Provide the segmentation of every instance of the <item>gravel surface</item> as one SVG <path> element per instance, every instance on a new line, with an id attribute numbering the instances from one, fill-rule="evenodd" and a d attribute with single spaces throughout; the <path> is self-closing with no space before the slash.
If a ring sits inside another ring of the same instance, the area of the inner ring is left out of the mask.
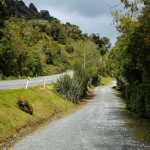
<path id="1" fill-rule="evenodd" d="M 144 150 L 142 149 L 150 150 L 150 146 L 143 145 L 139 142 L 135 140 L 131 132 L 125 127 L 125 123 L 124 119 L 120 116 L 120 111 L 122 108 L 117 99 L 120 99 L 114 95 L 111 90 L 112 84 L 107 86 L 97 87 L 94 94 L 93 98 L 90 99 L 88 104 L 77 112 L 63 118 L 55 121 L 51 123 L 39 131 L 35 133 L 29 135 L 24 138 L 14 146 L 11 150 L 70 150 Z"/>

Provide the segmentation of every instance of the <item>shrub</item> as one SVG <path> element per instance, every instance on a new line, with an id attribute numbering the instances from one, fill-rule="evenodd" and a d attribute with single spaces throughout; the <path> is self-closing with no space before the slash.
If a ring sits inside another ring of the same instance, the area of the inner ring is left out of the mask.
<path id="1" fill-rule="evenodd" d="M 32 115 L 33 113 L 33 108 L 29 103 L 27 100 L 23 100 L 20 96 L 18 99 L 17 105 L 19 106 L 20 110 L 24 111 L 25 112 Z"/>
<path id="2" fill-rule="evenodd" d="M 150 93 L 150 84 L 148 83 L 141 83 L 139 84 L 133 84 L 128 87 L 127 86 L 126 94 L 127 104 L 127 108 L 132 111 L 137 113 L 138 114 L 142 117 L 150 118 L 150 99 L 149 101 Z"/>
<path id="3" fill-rule="evenodd" d="M 55 85 L 56 89 L 62 96 L 62 97 L 66 98 L 72 102 L 75 103 L 77 103 L 81 97 L 83 92 L 82 84 L 75 78 L 71 78 L 70 76 L 66 74 L 67 75 L 62 76 L 56 83 Z"/>
<path id="4" fill-rule="evenodd" d="M 100 80 L 100 79 L 98 75 L 96 77 L 95 75 L 92 79 L 92 84 L 97 86 L 98 84 L 99 86 Z"/>

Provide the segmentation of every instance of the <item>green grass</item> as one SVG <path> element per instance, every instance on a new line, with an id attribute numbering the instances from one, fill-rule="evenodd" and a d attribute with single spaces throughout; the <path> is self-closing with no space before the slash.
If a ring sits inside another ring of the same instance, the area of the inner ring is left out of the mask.
<path id="1" fill-rule="evenodd" d="M 100 85 L 107 85 L 111 83 L 114 79 L 108 76 L 105 77 L 101 76 L 100 77 Z"/>
<path id="2" fill-rule="evenodd" d="M 127 127 L 131 129 L 137 139 L 143 143 L 148 144 L 150 144 L 150 120 L 142 118 L 141 119 L 138 115 L 131 112 L 126 109 L 126 110 L 123 111 L 123 115 L 124 115 L 126 119 L 126 123 Z"/>
<path id="3" fill-rule="evenodd" d="M 0 143 L 4 142 L 8 139 L 15 136 L 16 132 L 19 132 L 21 128 L 33 126 L 40 123 L 58 113 L 67 111 L 75 108 L 75 105 L 68 101 L 60 97 L 59 95 L 54 89 L 53 85 L 47 85 L 46 89 L 42 89 L 44 88 L 40 86 L 30 88 L 26 90 L 25 89 L 21 89 L 9 90 L 0 91 Z M 19 97 L 20 97 L 25 100 L 28 100 L 31 105 L 32 105 L 33 109 L 33 115 L 28 114 L 22 111 L 18 108 L 17 103 Z"/>

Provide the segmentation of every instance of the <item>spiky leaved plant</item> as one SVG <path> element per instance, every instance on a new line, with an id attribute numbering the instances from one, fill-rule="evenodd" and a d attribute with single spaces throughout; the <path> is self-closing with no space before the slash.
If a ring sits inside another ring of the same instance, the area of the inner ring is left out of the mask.
<path id="1" fill-rule="evenodd" d="M 56 82 L 55 87 L 56 85 L 56 90 L 65 98 L 66 98 L 72 102 L 75 103 L 77 103 L 80 98 L 81 98 L 83 91 L 82 85 L 76 78 L 72 78 L 68 75 L 67 74 L 63 76 Z"/>

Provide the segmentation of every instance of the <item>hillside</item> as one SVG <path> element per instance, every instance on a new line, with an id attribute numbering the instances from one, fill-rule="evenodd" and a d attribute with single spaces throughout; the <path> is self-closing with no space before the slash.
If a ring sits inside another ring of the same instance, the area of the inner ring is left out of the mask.
<path id="1" fill-rule="evenodd" d="M 0 78 L 5 79 L 6 77 L 31 76 L 35 76 L 48 75 L 62 72 L 72 67 L 72 61 L 75 57 L 74 54 L 76 50 L 75 46 L 78 42 L 83 41 L 88 42 L 90 41 L 97 46 L 95 50 L 99 52 L 99 56 L 104 56 L 110 46 L 109 38 L 102 38 L 97 34 L 93 34 L 89 36 L 87 34 L 83 34 L 81 29 L 76 25 L 74 25 L 68 22 L 66 24 L 62 24 L 59 20 L 49 15 L 49 11 L 45 10 L 38 12 L 37 8 L 31 3 L 28 8 L 23 1 L 9 0 L 3 0 L 0 4 L 0 13 L 2 17 L 0 23 L 1 23 L 0 34 Z"/>

